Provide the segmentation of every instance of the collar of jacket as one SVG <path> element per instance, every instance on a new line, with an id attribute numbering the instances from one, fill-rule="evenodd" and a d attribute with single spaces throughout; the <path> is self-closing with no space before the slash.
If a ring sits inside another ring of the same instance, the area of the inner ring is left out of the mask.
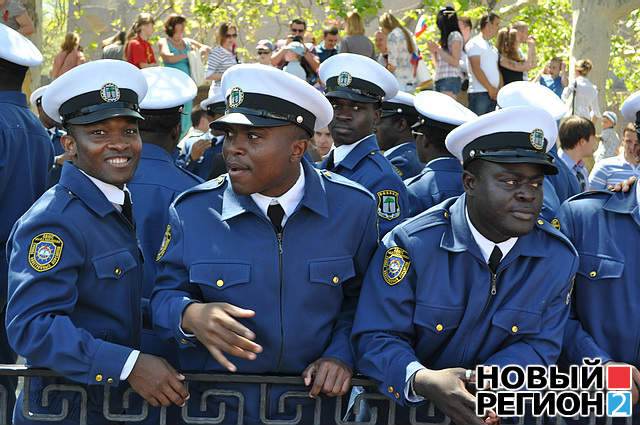
<path id="1" fill-rule="evenodd" d="M 114 206 L 107 199 L 97 186 L 73 164 L 68 160 L 63 166 L 60 179 L 59 184 L 64 187 L 74 195 L 81 200 L 92 210 L 101 217 L 113 212 L 117 212 Z"/>
<path id="2" fill-rule="evenodd" d="M 381 155 L 375 134 L 371 134 L 362 140 L 343 160 L 339 162 L 337 166 L 352 170 L 356 167 L 361 160 L 369 155 L 373 152 L 377 154 Z"/>

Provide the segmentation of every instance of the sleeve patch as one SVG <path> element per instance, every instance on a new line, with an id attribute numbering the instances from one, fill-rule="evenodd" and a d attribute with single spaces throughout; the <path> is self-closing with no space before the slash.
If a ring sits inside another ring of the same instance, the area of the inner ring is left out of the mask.
<path id="1" fill-rule="evenodd" d="M 63 248 L 63 242 L 61 238 L 55 234 L 51 233 L 41 233 L 33 238 L 28 253 L 28 262 L 33 269 L 39 272 L 43 272 L 54 268 L 60 260 Z"/>
<path id="2" fill-rule="evenodd" d="M 397 284 L 404 278 L 408 271 L 411 263 L 409 255 L 407 251 L 398 247 L 392 247 L 385 252 L 382 270 L 382 274 L 385 281 L 388 285 L 392 286 Z"/>
<path id="3" fill-rule="evenodd" d="M 160 248 L 156 257 L 156 261 L 159 261 L 164 255 L 165 254 L 172 237 L 171 230 L 171 226 L 167 224 L 167 228 L 163 237 Z"/>
<path id="4" fill-rule="evenodd" d="M 388 220 L 392 220 L 400 217 L 401 212 L 399 202 L 399 196 L 398 192 L 391 190 L 384 190 L 377 192 L 378 208 L 378 216 Z"/>

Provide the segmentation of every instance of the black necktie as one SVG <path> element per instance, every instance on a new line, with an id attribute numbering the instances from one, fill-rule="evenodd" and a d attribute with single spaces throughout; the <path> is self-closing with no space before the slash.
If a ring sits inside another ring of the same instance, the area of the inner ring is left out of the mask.
<path id="1" fill-rule="evenodd" d="M 329 154 L 329 156 L 328 156 L 325 169 L 329 171 L 332 171 L 334 167 L 334 151 L 332 150 Z"/>
<path id="2" fill-rule="evenodd" d="M 283 207 L 278 203 L 270 204 L 267 211 L 267 214 L 272 223 L 273 226 L 277 233 L 282 233 L 282 221 L 284 217 L 285 213 Z"/>
<path id="3" fill-rule="evenodd" d="M 132 213 L 132 204 L 131 200 L 130 193 L 128 190 L 124 190 L 125 197 L 124 202 L 122 206 L 122 213 L 125 218 L 132 224 L 134 224 Z"/>
<path id="4" fill-rule="evenodd" d="M 495 245 L 493 250 L 489 258 L 488 264 L 491 271 L 495 274 L 497 270 L 503 255 L 498 245 Z"/>

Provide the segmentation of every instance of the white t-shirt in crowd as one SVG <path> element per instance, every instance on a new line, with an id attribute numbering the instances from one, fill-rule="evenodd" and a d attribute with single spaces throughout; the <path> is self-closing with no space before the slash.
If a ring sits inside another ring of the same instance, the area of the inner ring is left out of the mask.
<path id="1" fill-rule="evenodd" d="M 498 63 L 499 57 L 497 49 L 487 40 L 482 37 L 482 33 L 478 35 L 470 39 L 467 43 L 465 47 L 466 52 L 469 59 L 475 56 L 480 56 L 480 66 L 491 85 L 495 87 L 499 87 L 500 75 L 498 67 Z M 469 86 L 468 93 L 484 92 L 488 91 L 477 79 L 473 73 L 469 60 L 469 66 L 468 70 L 469 78 Z"/>

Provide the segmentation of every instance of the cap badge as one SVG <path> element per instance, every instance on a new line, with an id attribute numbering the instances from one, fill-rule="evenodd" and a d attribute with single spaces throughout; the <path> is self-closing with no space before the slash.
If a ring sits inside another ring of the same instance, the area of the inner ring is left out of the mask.
<path id="1" fill-rule="evenodd" d="M 544 134 L 543 130 L 539 129 L 534 129 L 530 134 L 530 142 L 533 147 L 538 150 L 542 150 L 544 147 Z"/>
<path id="2" fill-rule="evenodd" d="M 120 92 L 119 87 L 112 83 L 106 83 L 100 90 L 100 94 L 102 99 L 106 102 L 117 102 L 120 98 Z"/>
<path id="3" fill-rule="evenodd" d="M 230 93 L 228 97 L 228 103 L 229 107 L 234 108 L 238 107 L 243 101 L 244 99 L 244 94 L 243 90 L 239 87 L 233 87 L 230 92 Z"/>
<path id="4" fill-rule="evenodd" d="M 337 81 L 338 86 L 345 87 L 349 86 L 351 84 L 352 80 L 352 76 L 348 72 L 344 71 L 345 72 L 341 72 L 338 76 Z"/>

